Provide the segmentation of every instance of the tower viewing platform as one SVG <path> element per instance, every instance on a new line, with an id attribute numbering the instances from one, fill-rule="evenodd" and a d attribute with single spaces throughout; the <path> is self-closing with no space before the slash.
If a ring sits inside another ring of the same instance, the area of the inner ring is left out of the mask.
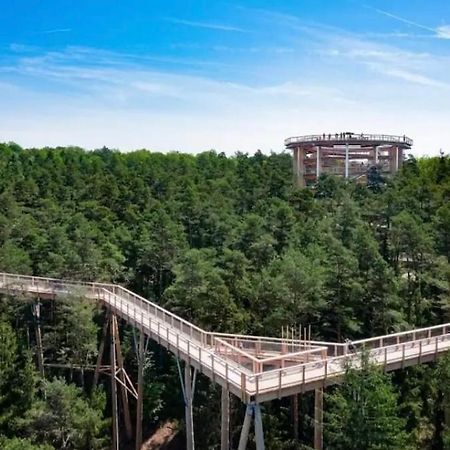
<path id="1" fill-rule="evenodd" d="M 369 170 L 373 167 L 377 168 L 383 175 L 391 175 L 398 171 L 403 161 L 405 150 L 410 150 L 414 142 L 409 137 L 393 135 L 343 132 L 339 133 L 325 133 L 318 135 L 311 135 L 292 137 L 285 139 L 285 147 L 293 151 L 293 166 L 295 183 L 301 187 L 313 185 L 323 173 L 339 176 L 354 180 L 366 177 Z"/>

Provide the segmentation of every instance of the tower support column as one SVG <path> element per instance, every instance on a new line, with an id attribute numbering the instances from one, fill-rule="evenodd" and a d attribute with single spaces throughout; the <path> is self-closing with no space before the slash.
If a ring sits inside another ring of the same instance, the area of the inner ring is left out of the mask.
<path id="1" fill-rule="evenodd" d="M 298 160 L 299 164 L 300 184 L 301 187 L 305 187 L 306 185 L 305 172 L 305 149 L 300 147 L 299 152 L 299 158 Z"/>
<path id="2" fill-rule="evenodd" d="M 322 147 L 318 146 L 316 148 L 316 181 L 318 181 L 320 175 L 321 165 L 321 148 Z"/>
<path id="3" fill-rule="evenodd" d="M 294 181 L 294 185 L 298 186 L 299 184 L 299 180 L 298 161 L 298 148 L 294 148 L 293 151 L 292 157 L 293 167 Z"/>
<path id="4" fill-rule="evenodd" d="M 396 165 L 397 151 L 397 147 L 393 146 L 392 145 L 389 149 L 389 170 L 391 175 L 393 175 L 396 171 Z"/>
<path id="5" fill-rule="evenodd" d="M 403 153 L 404 153 L 402 148 L 399 147 L 398 150 L 398 165 L 397 170 L 401 170 L 400 169 L 403 163 L 403 159 L 404 157 Z"/>
<path id="6" fill-rule="evenodd" d="M 345 178 L 348 179 L 349 177 L 349 146 L 348 142 L 346 142 L 345 147 Z"/>
<path id="7" fill-rule="evenodd" d="M 295 183 L 297 187 L 305 187 L 306 183 L 305 182 L 305 177 L 304 162 L 305 152 L 304 148 L 300 147 L 296 147 L 293 151 L 293 163 Z"/>

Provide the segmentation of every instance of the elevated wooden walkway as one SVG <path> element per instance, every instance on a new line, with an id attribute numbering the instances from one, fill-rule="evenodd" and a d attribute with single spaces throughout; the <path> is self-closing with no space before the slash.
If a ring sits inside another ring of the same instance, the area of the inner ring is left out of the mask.
<path id="1" fill-rule="evenodd" d="M 253 401 L 257 403 L 315 389 L 336 383 L 343 374 L 347 363 L 360 364 L 360 352 L 365 348 L 372 361 L 388 370 L 392 370 L 437 359 L 438 355 L 450 349 L 450 323 L 436 326 L 356 341 L 349 344 L 303 340 L 297 340 L 227 334 L 208 332 L 183 319 L 167 310 L 118 285 L 99 283 L 89 283 L 4 273 L 0 273 L 0 292 L 12 295 L 30 295 L 45 299 L 52 299 L 59 296 L 82 296 L 101 302 L 115 314 L 142 331 L 150 338 L 165 347 L 179 358 L 248 403 Z"/>

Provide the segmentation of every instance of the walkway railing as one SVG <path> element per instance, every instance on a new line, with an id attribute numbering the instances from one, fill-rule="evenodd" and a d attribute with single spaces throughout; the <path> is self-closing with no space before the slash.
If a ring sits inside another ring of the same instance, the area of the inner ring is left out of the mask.
<path id="1" fill-rule="evenodd" d="M 356 351 L 347 353 L 342 356 L 330 357 L 324 360 L 303 364 L 293 367 L 255 374 L 248 377 L 248 386 L 252 386 L 253 390 L 249 394 L 262 398 L 269 396 L 273 398 L 274 385 L 278 386 L 279 397 L 283 391 L 296 386 L 307 385 L 311 387 L 318 382 L 323 385 L 335 382 L 336 378 L 344 374 L 349 365 L 356 368 L 361 366 L 362 346 Z M 431 356 L 435 359 L 440 352 L 450 351 L 450 334 L 447 334 L 394 344 L 376 348 L 367 349 L 367 356 L 372 363 L 382 366 L 387 370 L 405 367 L 412 362 L 418 364 L 423 362 Z M 445 330 L 449 330 L 449 324 L 446 324 Z"/>

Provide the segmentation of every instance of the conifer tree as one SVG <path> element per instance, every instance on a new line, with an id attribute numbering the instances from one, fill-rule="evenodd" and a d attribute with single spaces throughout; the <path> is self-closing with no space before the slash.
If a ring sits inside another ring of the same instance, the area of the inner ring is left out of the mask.
<path id="1" fill-rule="evenodd" d="M 405 432 L 405 421 L 398 416 L 398 397 L 388 376 L 384 374 L 370 363 L 367 355 L 363 355 L 360 368 L 349 366 L 344 377 L 342 384 L 337 387 L 334 392 L 326 397 L 326 448 L 332 450 L 404 450 L 408 448 L 407 436 Z"/>

